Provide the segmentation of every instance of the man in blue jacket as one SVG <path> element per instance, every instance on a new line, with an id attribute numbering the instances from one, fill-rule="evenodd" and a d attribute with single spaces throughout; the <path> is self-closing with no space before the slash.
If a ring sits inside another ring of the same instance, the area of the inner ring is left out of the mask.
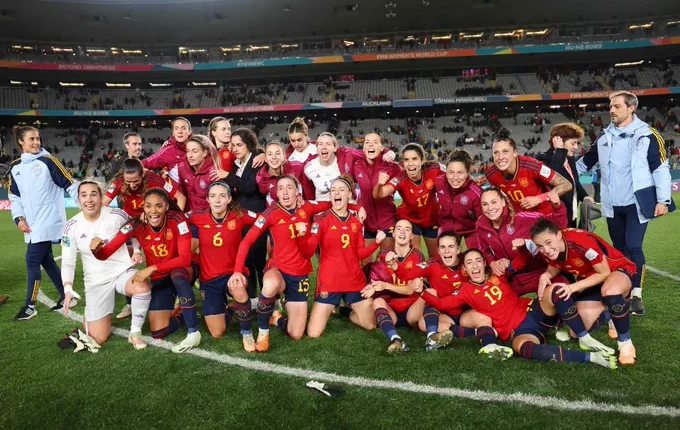
<path id="1" fill-rule="evenodd" d="M 665 143 L 659 132 L 638 118 L 635 114 L 638 104 L 638 98 L 628 91 L 619 91 L 610 95 L 610 111 L 611 123 L 596 140 L 588 152 L 576 163 L 579 174 L 591 169 L 599 162 L 600 174 L 602 211 L 607 220 L 608 229 L 613 245 L 637 265 L 637 273 L 632 280 L 633 289 L 631 301 L 625 303 L 630 305 L 630 312 L 635 315 L 645 315 L 641 295 L 641 284 L 644 272 L 645 262 L 642 246 L 648 222 L 653 218 L 662 216 L 675 209 L 671 196 L 671 178 Z"/>

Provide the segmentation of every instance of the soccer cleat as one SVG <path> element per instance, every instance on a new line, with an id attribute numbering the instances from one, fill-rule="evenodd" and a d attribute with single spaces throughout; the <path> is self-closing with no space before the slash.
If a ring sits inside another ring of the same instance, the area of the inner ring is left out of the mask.
<path id="1" fill-rule="evenodd" d="M 64 299 L 60 299 L 54 306 L 50 308 L 50 311 L 61 311 L 63 308 Z M 76 307 L 79 302 L 78 303 L 78 298 L 74 297 L 73 297 L 70 303 L 70 309 Z"/>
<path id="2" fill-rule="evenodd" d="M 606 353 L 613 356 L 615 352 L 613 348 L 608 347 L 595 339 L 587 333 L 586 335 L 579 339 L 579 345 L 581 350 L 586 351 L 597 351 Z"/>
<path id="3" fill-rule="evenodd" d="M 257 352 L 267 352 L 269 348 L 269 333 L 264 334 L 259 332 L 256 344 L 256 348 Z"/>
<path id="4" fill-rule="evenodd" d="M 613 321 L 610 320 L 608 324 L 608 335 L 610 339 L 615 340 L 618 338 L 618 334 L 613 322 Z"/>
<path id="5" fill-rule="evenodd" d="M 173 353 L 183 353 L 200 344 L 201 336 L 200 331 L 194 331 L 196 332 L 189 333 L 185 339 L 181 342 L 173 347 L 172 350 Z"/>
<path id="6" fill-rule="evenodd" d="M 276 326 L 278 321 L 282 316 L 282 315 L 281 311 L 277 310 L 274 310 L 269 320 L 269 325 L 272 326 Z"/>
<path id="7" fill-rule="evenodd" d="M 406 352 L 409 350 L 408 346 L 399 338 L 395 338 L 388 347 L 387 352 L 392 355 L 396 355 L 401 353 Z"/>
<path id="8" fill-rule="evenodd" d="M 128 337 L 128 342 L 132 344 L 135 350 L 141 350 L 146 349 L 147 345 L 142 338 L 141 333 L 131 333 Z"/>
<path id="9" fill-rule="evenodd" d="M 119 320 L 125 319 L 131 316 L 132 312 L 131 309 L 131 305 L 126 304 L 116 316 L 116 319 Z"/>
<path id="10" fill-rule="evenodd" d="M 622 343 L 619 348 L 619 352 L 618 361 L 620 365 L 634 365 L 636 360 L 636 351 L 634 345 L 629 341 Z"/>
<path id="11" fill-rule="evenodd" d="M 249 353 L 253 353 L 256 352 L 256 344 L 254 338 L 252 334 L 245 334 L 247 335 L 243 335 L 243 346 L 245 351 Z"/>
<path id="12" fill-rule="evenodd" d="M 171 316 L 176 318 L 182 315 L 182 310 L 180 304 L 177 302 L 171 314 Z"/>
<path id="13" fill-rule="evenodd" d="M 449 330 L 445 330 L 434 334 L 428 337 L 426 344 L 426 351 L 429 352 L 437 350 L 450 344 L 453 338 L 453 333 Z"/>
<path id="14" fill-rule="evenodd" d="M 590 358 L 590 362 L 610 369 L 615 371 L 618 367 L 615 355 L 609 355 L 605 353 L 601 352 L 591 352 L 589 356 Z"/>
<path id="15" fill-rule="evenodd" d="M 560 324 L 557 328 L 555 334 L 557 340 L 561 342 L 566 342 L 570 340 L 570 336 L 569 327 L 565 324 Z"/>
<path id="16" fill-rule="evenodd" d="M 640 316 L 644 316 L 645 314 L 645 309 L 641 298 L 639 297 L 632 297 L 630 301 L 630 313 L 633 315 Z"/>
<path id="17" fill-rule="evenodd" d="M 37 309 L 26 306 L 23 306 L 13 319 L 16 321 L 22 321 L 30 319 L 36 316 L 38 312 L 37 313 Z"/>
<path id="18" fill-rule="evenodd" d="M 513 351 L 510 347 L 494 344 L 490 344 L 483 347 L 479 350 L 479 354 L 483 354 L 487 355 L 487 358 L 495 359 L 501 361 L 507 360 L 513 356 Z"/>
<path id="19" fill-rule="evenodd" d="M 2 295 L 4 296 L 0 296 L 0 305 L 1 305 L 5 303 L 9 300 L 9 295 Z"/>

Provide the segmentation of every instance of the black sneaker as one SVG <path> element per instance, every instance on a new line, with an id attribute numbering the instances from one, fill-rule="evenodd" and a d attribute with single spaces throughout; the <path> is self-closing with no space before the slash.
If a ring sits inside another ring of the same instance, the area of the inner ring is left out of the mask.
<path id="1" fill-rule="evenodd" d="M 23 306 L 20 310 L 15 317 L 15 321 L 21 321 L 30 319 L 37 315 L 37 309 L 26 306 Z"/>
<path id="2" fill-rule="evenodd" d="M 630 311 L 632 315 L 640 316 L 644 316 L 645 314 L 645 309 L 641 298 L 639 297 L 632 297 L 631 301 L 630 302 Z"/>
<path id="3" fill-rule="evenodd" d="M 59 299 L 55 306 L 51 307 L 50 310 L 51 311 L 58 311 L 63 309 L 64 298 L 60 299 Z"/>

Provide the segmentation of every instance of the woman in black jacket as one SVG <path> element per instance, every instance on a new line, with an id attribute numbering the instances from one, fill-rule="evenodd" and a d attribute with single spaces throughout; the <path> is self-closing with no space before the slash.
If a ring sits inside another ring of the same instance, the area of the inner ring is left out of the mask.
<path id="1" fill-rule="evenodd" d="M 234 196 L 238 204 L 243 208 L 259 214 L 265 210 L 266 206 L 265 196 L 260 193 L 256 180 L 256 176 L 259 169 L 253 167 L 253 159 L 257 156 L 258 138 L 252 130 L 245 128 L 240 128 L 232 132 L 231 139 L 232 151 L 236 158 L 233 170 L 221 178 L 234 189 Z M 261 289 L 267 251 L 266 246 L 266 235 L 261 235 L 250 249 L 246 262 L 249 271 L 248 284 L 248 293 L 251 300 L 258 297 L 257 290 L 258 281 Z M 250 227 L 246 227 L 243 232 L 244 237 Z"/>
<path id="2" fill-rule="evenodd" d="M 561 123 L 552 127 L 550 133 L 550 140 L 551 147 L 547 152 L 537 155 L 536 159 L 540 161 L 570 181 L 572 185 L 572 190 L 560 196 L 560 199 L 567 209 L 568 223 L 568 227 L 576 227 L 578 212 L 578 204 L 585 199 L 592 199 L 585 190 L 580 183 L 576 167 L 576 163 L 575 154 L 578 148 L 579 141 L 584 137 L 584 133 L 579 125 L 572 123 Z"/>

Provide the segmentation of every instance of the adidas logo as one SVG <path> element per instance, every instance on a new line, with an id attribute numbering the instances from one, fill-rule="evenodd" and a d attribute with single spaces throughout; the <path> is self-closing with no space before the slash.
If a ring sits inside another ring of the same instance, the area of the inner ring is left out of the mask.
<path id="1" fill-rule="evenodd" d="M 80 239 L 87 238 L 87 236 L 83 233 L 80 237 Z"/>
<path id="2" fill-rule="evenodd" d="M 358 178 L 363 178 L 363 174 L 360 173 L 357 177 Z"/>
<path id="3" fill-rule="evenodd" d="M 334 224 L 330 229 L 331 230 L 337 230 L 337 228 Z"/>

